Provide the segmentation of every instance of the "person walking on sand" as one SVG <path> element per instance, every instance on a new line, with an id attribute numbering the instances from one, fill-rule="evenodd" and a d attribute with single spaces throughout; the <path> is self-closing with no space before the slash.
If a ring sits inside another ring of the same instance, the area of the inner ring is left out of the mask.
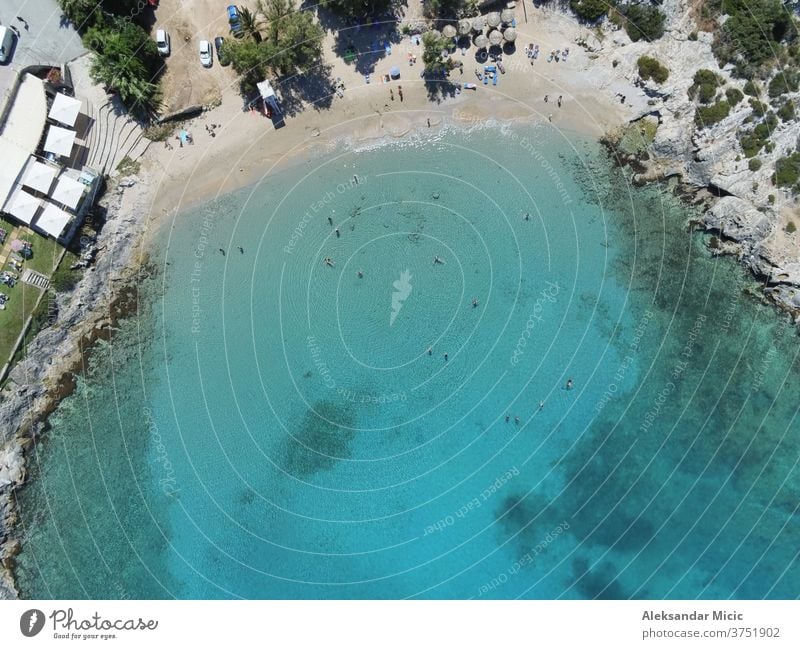
<path id="1" fill-rule="evenodd" d="M 563 96 L 559 95 L 557 102 L 559 109 L 562 105 L 562 97 Z"/>
<path id="2" fill-rule="evenodd" d="M 391 101 L 394 101 L 394 93 L 392 88 L 389 89 L 390 97 Z"/>
<path id="3" fill-rule="evenodd" d="M 403 102 L 403 95 L 402 86 L 399 85 L 398 88 L 398 93 L 400 101 Z"/>
<path id="4" fill-rule="evenodd" d="M 430 118 L 427 118 L 427 125 L 430 129 L 431 125 Z"/>
<path id="5" fill-rule="evenodd" d="M 547 103 L 548 103 L 549 99 L 549 96 L 546 94 L 544 97 L 544 102 Z"/>

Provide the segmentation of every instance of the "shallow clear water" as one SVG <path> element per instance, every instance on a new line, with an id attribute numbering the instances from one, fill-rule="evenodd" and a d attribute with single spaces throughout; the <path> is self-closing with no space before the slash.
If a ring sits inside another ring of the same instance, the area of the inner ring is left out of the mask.
<path id="1" fill-rule="evenodd" d="M 94 361 L 92 374 L 52 417 L 52 430 L 33 456 L 34 481 L 20 496 L 27 540 L 17 575 L 24 594 L 37 597 L 488 598 L 785 598 L 800 595 L 798 556 L 798 349 L 795 329 L 746 294 L 753 286 L 732 260 L 710 257 L 701 238 L 686 231 L 687 212 L 665 187 L 630 188 L 594 143 L 523 127 L 447 135 L 441 141 L 356 152 L 349 148 L 268 177 L 263 183 L 179 216 L 156 261 L 164 266 L 164 289 L 144 290 L 147 307 Z"/>

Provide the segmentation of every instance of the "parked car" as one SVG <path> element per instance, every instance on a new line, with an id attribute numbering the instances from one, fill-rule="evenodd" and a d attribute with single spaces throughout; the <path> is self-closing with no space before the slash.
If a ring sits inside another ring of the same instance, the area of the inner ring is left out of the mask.
<path id="1" fill-rule="evenodd" d="M 4 63 L 8 62 L 12 52 L 14 41 L 14 36 L 12 31 L 7 27 L 0 25 L 0 63 Z"/>
<path id="2" fill-rule="evenodd" d="M 199 46 L 199 56 L 201 64 L 205 67 L 211 67 L 213 63 L 213 55 L 210 42 L 206 40 L 201 40 Z"/>
<path id="3" fill-rule="evenodd" d="M 163 29 L 158 29 L 156 33 L 156 42 L 157 48 L 159 52 L 162 56 L 169 56 L 171 51 L 171 42 L 169 34 Z"/>
<path id="4" fill-rule="evenodd" d="M 239 13 L 237 8 L 234 4 L 227 7 L 227 13 L 230 30 L 234 37 L 239 38 L 244 37 L 244 32 L 242 27 Z"/>
<path id="5" fill-rule="evenodd" d="M 219 63 L 224 66 L 228 65 L 230 61 L 223 51 L 222 48 L 225 40 L 222 36 L 218 36 L 214 38 L 214 43 Z"/>

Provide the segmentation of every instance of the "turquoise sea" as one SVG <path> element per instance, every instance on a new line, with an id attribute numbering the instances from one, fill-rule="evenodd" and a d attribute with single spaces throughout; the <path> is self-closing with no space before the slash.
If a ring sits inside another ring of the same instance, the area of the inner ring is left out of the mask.
<path id="1" fill-rule="evenodd" d="M 771 308 L 757 302 L 758 288 L 733 260 L 710 255 L 706 236 L 688 231 L 689 212 L 666 185 L 634 189 L 595 142 L 546 129 L 521 126 L 446 133 L 437 139 L 357 151 L 351 145 L 266 176 L 262 183 L 179 215 L 152 258 L 159 272 L 141 287 L 141 310 L 93 358 L 89 374 L 50 419 L 51 430 L 31 454 L 32 481 L 19 495 L 25 540 L 17 575 L 23 596 L 42 598 L 794 598 L 800 595 L 800 468 L 800 371 L 796 330 Z"/>

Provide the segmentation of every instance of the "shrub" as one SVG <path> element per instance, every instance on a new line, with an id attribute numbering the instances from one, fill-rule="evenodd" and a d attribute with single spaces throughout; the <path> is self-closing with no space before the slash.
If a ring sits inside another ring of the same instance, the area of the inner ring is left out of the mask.
<path id="1" fill-rule="evenodd" d="M 751 68 L 772 60 L 779 49 L 778 44 L 792 36 L 795 30 L 790 11 L 786 10 L 780 0 L 711 0 L 711 4 L 720 12 L 729 16 L 720 30 L 715 46 L 716 55 L 724 62 L 735 61 L 743 62 L 746 67 Z"/>
<path id="2" fill-rule="evenodd" d="M 618 9 L 623 18 L 623 27 L 633 42 L 641 40 L 654 41 L 663 36 L 665 16 L 657 6 L 646 4 L 630 4 Z"/>
<path id="3" fill-rule="evenodd" d="M 796 116 L 796 112 L 794 102 L 791 100 L 786 100 L 780 107 L 777 112 L 778 117 L 784 122 L 792 121 Z"/>
<path id="4" fill-rule="evenodd" d="M 62 263 L 53 274 L 51 278 L 51 285 L 56 292 L 67 292 L 73 289 L 79 278 L 79 273 L 70 269 L 66 264 Z"/>
<path id="5" fill-rule="evenodd" d="M 796 184 L 800 175 L 800 152 L 795 152 L 789 156 L 776 160 L 775 172 L 772 179 L 774 184 L 780 187 L 790 187 Z"/>
<path id="6" fill-rule="evenodd" d="M 767 198 L 768 201 L 770 205 L 774 205 L 776 199 L 774 194 L 769 194 Z"/>
<path id="7" fill-rule="evenodd" d="M 692 31 L 688 36 L 688 40 L 693 41 L 697 41 L 698 39 L 698 35 L 697 31 Z"/>
<path id="8" fill-rule="evenodd" d="M 757 97 L 761 94 L 758 87 L 752 80 L 748 80 L 745 84 L 743 88 L 744 93 L 752 97 Z"/>
<path id="9" fill-rule="evenodd" d="M 720 79 L 713 71 L 705 69 L 700 69 L 695 74 L 693 80 L 693 84 L 689 87 L 688 92 L 689 98 L 693 99 L 697 98 L 700 102 L 705 104 L 709 103 L 714 99 L 717 89 L 720 85 Z"/>
<path id="10" fill-rule="evenodd" d="M 773 77 L 768 86 L 768 93 L 770 97 L 778 97 L 784 94 L 797 91 L 800 80 L 798 77 L 798 70 L 785 70 L 779 72 Z"/>
<path id="11" fill-rule="evenodd" d="M 390 0 L 322 0 L 321 4 L 338 14 L 343 16 L 357 18 L 362 20 L 368 16 L 373 16 L 387 10 L 391 4 Z"/>
<path id="12" fill-rule="evenodd" d="M 607 14 L 612 5 L 613 0 L 570 0 L 570 7 L 579 18 L 589 21 L 595 21 Z"/>
<path id="13" fill-rule="evenodd" d="M 749 104 L 753 111 L 753 114 L 759 117 L 761 117 L 765 115 L 768 109 L 767 105 L 755 99 L 749 99 Z"/>
<path id="14" fill-rule="evenodd" d="M 735 88 L 728 88 L 725 92 L 727 100 L 731 106 L 736 106 L 742 100 L 744 95 L 739 89 Z"/>
<path id="15" fill-rule="evenodd" d="M 762 163 L 760 159 L 754 157 L 749 160 L 748 166 L 750 170 L 754 172 L 759 170 L 762 166 Z"/>
<path id="16" fill-rule="evenodd" d="M 791 234 L 795 233 L 797 229 L 795 224 L 792 220 L 787 223 L 786 229 L 785 229 L 787 233 Z"/>
<path id="17" fill-rule="evenodd" d="M 660 84 L 664 83 L 669 77 L 669 70 L 656 59 L 648 56 L 641 56 L 637 62 L 640 77 L 645 80 L 652 79 Z"/>
<path id="18" fill-rule="evenodd" d="M 730 112 L 730 106 L 727 101 L 723 100 L 716 103 L 710 106 L 704 106 L 698 107 L 695 117 L 696 124 L 701 128 L 707 127 L 717 123 L 727 117 Z"/>
<path id="19" fill-rule="evenodd" d="M 769 149 L 769 138 L 772 132 L 777 125 L 777 119 L 774 113 L 770 112 L 765 118 L 751 130 L 746 132 L 740 133 L 740 143 L 745 154 L 749 158 L 751 158 L 759 153 L 763 147 Z"/>

